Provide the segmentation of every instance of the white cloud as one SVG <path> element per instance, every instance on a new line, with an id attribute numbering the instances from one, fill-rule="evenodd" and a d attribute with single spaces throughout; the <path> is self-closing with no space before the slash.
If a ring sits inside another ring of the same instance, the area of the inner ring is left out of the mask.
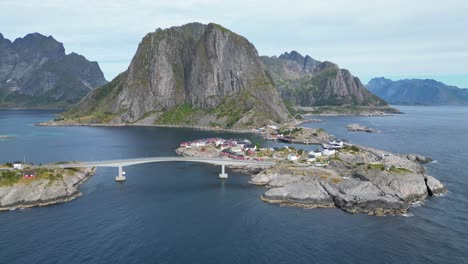
<path id="1" fill-rule="evenodd" d="M 144 0 L 124 1 L 112 0 L 86 1 L 44 0 L 39 2 L 34 0 L 1 0 L 0 7 L 2 14 L 0 18 L 0 32 L 10 39 L 23 36 L 31 31 L 53 36 L 63 42 L 68 52 L 74 51 L 99 62 L 107 77 L 111 78 L 127 68 L 139 42 L 145 34 L 159 27 L 163 28 L 195 21 L 219 23 L 246 37 L 255 44 L 260 54 L 274 55 L 294 49 L 321 60 L 331 60 L 359 75 L 367 76 L 378 73 L 382 75 L 440 74 L 468 74 L 467 54 L 468 48 L 468 35 L 465 31 L 468 27 L 468 2 L 463 0 L 428 1 L 418 0 L 409 1 L 397 0 L 392 1 L 372 0 L 357 1 L 337 0 L 326 1 L 310 0 L 268 1 L 264 0 L 252 1 L 244 0 L 234 1 L 206 0 L 164 1 Z"/>

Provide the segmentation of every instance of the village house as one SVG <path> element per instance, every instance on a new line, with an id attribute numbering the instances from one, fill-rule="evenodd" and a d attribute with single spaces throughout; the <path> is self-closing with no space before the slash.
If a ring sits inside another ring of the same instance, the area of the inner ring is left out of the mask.
<path id="1" fill-rule="evenodd" d="M 14 163 L 13 161 L 13 168 L 15 169 L 22 170 L 23 168 L 23 162 L 19 161 L 15 161 Z"/>

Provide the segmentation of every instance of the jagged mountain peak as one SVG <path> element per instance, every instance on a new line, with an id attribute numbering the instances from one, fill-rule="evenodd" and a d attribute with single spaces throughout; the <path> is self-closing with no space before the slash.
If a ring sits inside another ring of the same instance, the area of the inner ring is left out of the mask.
<path id="1" fill-rule="evenodd" d="M 298 52 L 294 50 L 290 51 L 292 52 L 286 52 L 280 55 L 279 58 L 280 59 L 290 60 L 295 61 L 301 64 L 303 64 L 305 58 Z"/>
<path id="2" fill-rule="evenodd" d="M 36 57 L 47 57 L 56 59 L 65 55 L 65 50 L 63 44 L 54 39 L 52 36 L 45 36 L 39 33 L 30 33 L 24 37 L 15 39 L 13 43 L 15 47 L 15 51 L 24 57 L 28 57 L 30 59 Z"/>
<path id="3" fill-rule="evenodd" d="M 277 58 L 273 57 L 261 57 L 274 81 L 275 84 L 283 99 L 293 104 L 304 106 L 339 105 L 386 106 L 385 102 L 368 91 L 362 84 L 358 78 L 353 76 L 348 70 L 339 68 L 337 64 L 327 61 L 321 62 L 313 59 L 307 55 L 304 57 L 299 52 L 294 51 L 284 53 Z"/>
<path id="4" fill-rule="evenodd" d="M 97 63 L 88 61 L 85 57 L 75 53 L 66 55 L 63 44 L 52 37 L 43 35 L 39 33 L 32 33 L 16 39 L 12 42 L 6 39 L 0 39 L 0 107 L 28 107 L 57 106 L 66 107 L 82 99 L 89 90 L 107 83 Z"/>
<path id="5" fill-rule="evenodd" d="M 141 41 L 129 67 L 109 84 L 93 92 L 72 111 L 69 116 L 78 117 L 85 115 L 95 122 L 107 122 L 111 120 L 96 118 L 96 108 L 112 117 L 112 122 L 136 122 L 146 116 L 154 116 L 156 123 L 189 123 L 208 126 L 236 127 L 260 125 L 269 121 L 281 122 L 288 118 L 288 112 L 269 78 L 254 46 L 245 38 L 215 23 L 206 24 L 191 23 L 180 26 L 160 29 L 146 35 Z M 182 109 L 186 112 L 180 121 L 167 117 Z"/>

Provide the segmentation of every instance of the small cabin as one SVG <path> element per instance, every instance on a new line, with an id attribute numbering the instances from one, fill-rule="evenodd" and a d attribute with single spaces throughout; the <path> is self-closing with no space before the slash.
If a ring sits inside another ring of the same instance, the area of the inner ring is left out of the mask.
<path id="1" fill-rule="evenodd" d="M 289 154 L 287 159 L 291 161 L 295 161 L 299 159 L 299 157 L 294 154 Z"/>
<path id="2" fill-rule="evenodd" d="M 13 161 L 13 168 L 15 169 L 22 170 L 23 168 L 23 162 L 19 161 L 15 161 L 14 163 Z"/>
<path id="3" fill-rule="evenodd" d="M 36 177 L 36 173 L 34 172 L 26 172 L 23 174 L 23 178 L 27 179 L 31 178 L 35 178 Z"/>

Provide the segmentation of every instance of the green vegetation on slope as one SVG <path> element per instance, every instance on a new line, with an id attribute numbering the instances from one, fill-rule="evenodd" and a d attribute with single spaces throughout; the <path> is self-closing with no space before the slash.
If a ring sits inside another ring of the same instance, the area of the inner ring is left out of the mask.
<path id="1" fill-rule="evenodd" d="M 29 170 L 35 172 L 35 177 L 33 178 L 24 179 L 23 176 L 26 170 L 16 170 L 0 171 L 0 187 L 7 186 L 11 186 L 18 183 L 22 183 L 26 184 L 32 181 L 41 180 L 48 180 L 50 185 L 55 181 L 63 179 L 64 174 L 68 175 L 72 175 L 76 171 L 80 171 L 80 169 L 58 169 L 54 170 L 41 168 L 37 168 L 39 169 Z"/>
<path id="2" fill-rule="evenodd" d="M 183 104 L 179 105 L 172 108 L 164 112 L 158 120 L 156 120 L 156 124 L 168 124 L 179 125 L 191 123 L 190 116 L 200 111 L 204 111 L 205 110 L 195 108 L 191 106 L 188 102 Z"/>
<path id="3" fill-rule="evenodd" d="M 21 173 L 20 173 L 16 171 L 2 171 L 4 172 L 0 172 L 0 186 L 10 186 L 16 184 L 21 178 Z"/>
<path id="4" fill-rule="evenodd" d="M 120 74 L 110 82 L 94 90 L 88 95 L 89 99 L 86 104 L 82 105 L 80 104 L 70 109 L 70 110 L 63 114 L 65 120 L 69 119 L 77 121 L 77 122 L 86 124 L 93 123 L 106 123 L 112 120 L 118 114 L 114 114 L 111 110 L 111 105 L 105 101 L 110 99 L 109 97 L 112 93 L 117 94 L 121 89 L 120 83 L 123 77 L 123 74 Z"/>

